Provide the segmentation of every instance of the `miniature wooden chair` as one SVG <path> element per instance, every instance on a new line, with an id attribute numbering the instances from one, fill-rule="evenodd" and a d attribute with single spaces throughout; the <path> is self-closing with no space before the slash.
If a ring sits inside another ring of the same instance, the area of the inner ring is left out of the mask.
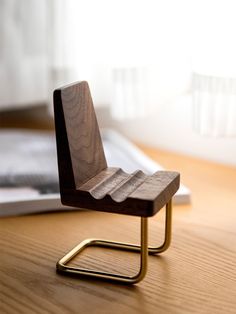
<path id="1" fill-rule="evenodd" d="M 169 248 L 171 237 L 172 197 L 179 188 L 180 176 L 178 172 L 159 171 L 149 176 L 139 170 L 131 174 L 126 173 L 120 168 L 107 167 L 105 155 L 89 89 L 88 82 L 79 82 L 54 90 L 54 104 L 58 162 L 61 200 L 64 205 L 93 210 L 121 214 L 141 216 L 141 246 L 137 245 L 94 239 L 85 240 L 58 261 L 57 268 L 58 272 L 76 274 L 127 283 L 136 283 L 143 279 L 146 273 L 148 254 L 158 254 Z M 140 271 L 133 277 L 73 267 L 66 264 L 87 246 L 97 246 L 141 252 L 140 257 Z M 164 243 L 159 247 L 148 247 L 148 217 L 153 216 L 166 205 L 165 236 Z"/>

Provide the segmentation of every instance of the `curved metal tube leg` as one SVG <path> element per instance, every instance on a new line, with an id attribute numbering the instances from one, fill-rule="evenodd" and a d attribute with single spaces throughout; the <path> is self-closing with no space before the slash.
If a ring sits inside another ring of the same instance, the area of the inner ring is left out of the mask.
<path id="1" fill-rule="evenodd" d="M 141 217 L 141 245 L 135 245 L 127 243 L 118 242 L 95 239 L 89 239 L 85 240 L 78 245 L 57 262 L 57 269 L 59 272 L 71 274 L 91 277 L 101 279 L 116 281 L 116 282 L 132 284 L 140 281 L 144 278 L 147 271 L 147 264 L 148 254 L 152 255 L 164 252 L 169 247 L 171 240 L 172 212 L 172 199 L 166 205 L 165 230 L 165 236 L 164 241 L 162 245 L 158 247 L 148 247 L 148 218 L 144 217 Z M 134 276 L 127 276 L 105 272 L 67 266 L 67 263 L 71 260 L 83 250 L 89 246 L 93 246 L 106 247 L 114 249 L 125 250 L 135 252 L 140 252 L 140 269 L 138 273 Z"/>
<path id="2" fill-rule="evenodd" d="M 148 251 L 149 255 L 153 255 L 161 253 L 165 251 L 169 248 L 171 242 L 172 222 L 172 200 L 171 200 L 166 204 L 165 213 L 165 229 L 164 240 L 163 244 L 157 247 L 148 247 Z M 113 248 L 125 250 L 132 251 L 140 252 L 140 245 L 137 245 L 126 243 L 110 242 L 108 243 L 112 243 Z M 102 247 L 102 244 L 104 241 L 101 244 Z M 109 245 L 104 245 L 107 246 Z"/>
<path id="3" fill-rule="evenodd" d="M 172 228 L 172 199 L 166 204 L 165 215 L 165 234 L 164 241 L 162 245 L 158 247 L 149 247 L 149 249 L 148 250 L 150 255 L 158 254 L 163 252 L 167 250 L 169 247 L 171 242 Z"/>
<path id="4" fill-rule="evenodd" d="M 86 276 L 101 279 L 110 280 L 122 283 L 134 284 L 142 280 L 145 276 L 147 271 L 148 255 L 148 218 L 144 217 L 141 217 L 141 246 L 139 247 L 140 255 L 140 267 L 139 271 L 136 275 L 132 276 L 127 276 L 105 272 L 97 271 L 69 266 L 65 265 L 88 246 L 96 246 L 107 247 L 115 249 L 123 249 L 124 244 L 110 241 L 99 240 L 95 239 L 89 239 L 85 240 L 78 245 L 57 262 L 57 271 L 64 273 Z M 137 251 L 131 248 L 130 251 Z M 124 248 L 127 250 L 127 247 Z"/>

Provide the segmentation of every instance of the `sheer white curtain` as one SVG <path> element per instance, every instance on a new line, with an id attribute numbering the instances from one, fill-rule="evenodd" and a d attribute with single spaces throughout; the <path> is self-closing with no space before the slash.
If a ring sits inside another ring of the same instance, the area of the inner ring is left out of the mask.
<path id="1" fill-rule="evenodd" d="M 193 65 L 193 77 L 192 84 L 194 115 L 194 127 L 200 134 L 218 136 L 236 136 L 236 43 L 235 39 L 236 21 L 235 17 L 236 7 L 236 2 L 232 0 L 218 1 L 209 1 L 197 2 L 194 7 L 195 15 L 193 15 Z"/>
<path id="2" fill-rule="evenodd" d="M 1 41 L 0 54 L 0 108 L 10 104 L 21 105 L 43 102 L 51 97 L 51 92 L 55 87 L 77 80 L 89 80 L 96 105 L 109 105 L 114 118 L 122 120 L 135 118 L 150 114 L 168 103 L 180 103 L 179 98 L 192 92 L 193 97 L 194 113 L 193 117 L 195 129 L 202 134 L 219 135 L 236 135 L 236 102 L 235 92 L 236 68 L 236 43 L 235 38 L 236 21 L 235 17 L 236 5 L 235 0 L 118 0 L 40 0 L 0 0 L 0 37 Z"/>
<path id="3" fill-rule="evenodd" d="M 200 134 L 218 136 L 232 136 L 236 135 L 236 77 L 228 77 L 212 76 L 195 73 L 193 76 L 193 95 L 194 117 L 194 127 Z"/>
<path id="4" fill-rule="evenodd" d="M 235 36 L 236 22 L 234 14 L 236 10 L 236 3 L 232 0 L 201 0 L 197 1 L 185 0 L 168 0 L 164 1 L 152 0 L 99 0 L 55 0 L 51 1 L 52 24 L 51 67 L 52 81 L 55 86 L 76 80 L 87 79 L 90 83 L 96 104 L 110 105 L 113 116 L 117 119 L 133 118 L 149 114 L 158 106 L 162 106 L 170 102 L 174 102 L 182 95 L 193 94 L 194 112 L 193 116 L 195 129 L 203 134 L 218 135 L 232 135 L 236 133 L 234 125 L 236 114 L 235 92 L 236 64 L 235 60 L 236 52 Z"/>
<path id="5" fill-rule="evenodd" d="M 117 1 L 105 0 L 89 0 L 85 1 L 75 0 L 55 0 L 52 7 L 53 33 L 52 74 L 55 85 L 75 80 L 85 79 L 90 81 L 96 105 L 103 104 L 110 104 L 113 116 L 118 119 L 131 118 L 142 116 L 150 112 L 158 104 L 162 105 L 174 99 L 188 90 L 190 82 L 191 71 L 187 38 L 191 35 L 188 27 L 189 15 L 184 13 L 189 6 L 188 1 L 124 0 Z"/>
<path id="6" fill-rule="evenodd" d="M 48 72 L 47 27 L 47 15 L 48 9 L 46 0 L 36 1 L 38 0 L 1 0 L 0 3 L 0 109 L 15 108 L 45 102 L 48 98 Z"/>

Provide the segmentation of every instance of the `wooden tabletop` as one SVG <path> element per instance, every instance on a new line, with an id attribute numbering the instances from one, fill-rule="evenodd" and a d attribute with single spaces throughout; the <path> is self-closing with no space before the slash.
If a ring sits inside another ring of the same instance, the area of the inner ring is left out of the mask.
<path id="1" fill-rule="evenodd" d="M 173 228 L 173 239 L 171 247 L 162 256 L 150 256 L 148 273 L 144 280 L 137 285 L 129 286 L 77 278 L 66 277 L 56 274 L 55 262 L 83 239 L 94 237 L 132 242 L 137 242 L 139 238 L 139 218 L 106 213 L 84 211 L 53 213 L 4 218 L 0 219 L 0 313 L 154 313 L 236 313 L 236 168 L 219 165 L 172 153 L 146 148 L 140 147 L 150 156 L 162 164 L 166 169 L 180 171 L 182 182 L 192 190 L 192 205 L 174 207 Z M 136 270 L 139 262 L 138 254 L 90 248 L 79 259 L 73 262 L 85 267 L 92 267 L 102 270 L 118 271 L 127 274 Z M 160 212 L 150 220 L 150 244 L 160 243 L 162 238 L 164 215 Z"/>

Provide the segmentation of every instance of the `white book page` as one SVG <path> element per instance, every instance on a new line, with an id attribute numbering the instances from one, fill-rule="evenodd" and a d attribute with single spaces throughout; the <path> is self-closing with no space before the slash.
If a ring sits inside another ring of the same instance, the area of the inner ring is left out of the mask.
<path id="1" fill-rule="evenodd" d="M 53 132 L 32 132 L 19 130 L 17 131 L 0 131 L 0 143 L 1 147 L 0 156 L 0 216 L 14 214 L 28 213 L 40 211 L 66 209 L 62 204 L 61 206 L 58 185 L 58 175 L 55 138 Z M 102 131 L 102 138 L 106 157 L 109 166 L 121 167 L 125 171 L 129 173 L 139 169 L 148 174 L 151 174 L 159 170 L 164 170 L 161 166 L 152 160 L 147 156 L 132 143 L 118 133 L 112 130 L 107 129 Z M 174 197 L 174 203 L 190 203 L 190 191 L 182 185 Z"/>

